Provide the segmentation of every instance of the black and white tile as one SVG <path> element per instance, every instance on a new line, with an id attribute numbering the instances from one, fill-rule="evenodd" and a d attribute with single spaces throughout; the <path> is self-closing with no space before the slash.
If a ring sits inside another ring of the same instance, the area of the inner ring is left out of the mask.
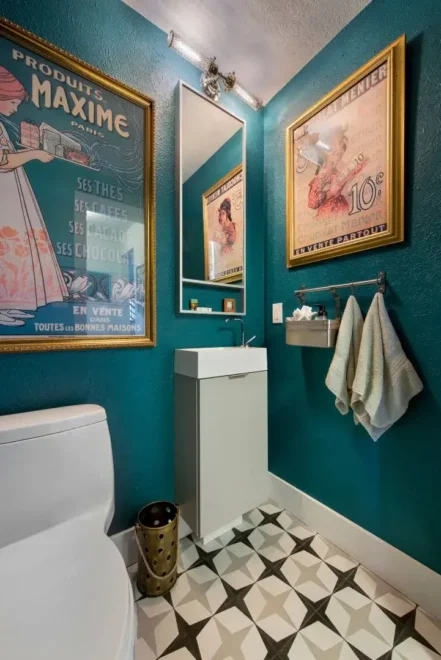
<path id="1" fill-rule="evenodd" d="M 243 532 L 248 531 L 253 529 L 262 523 L 265 519 L 263 514 L 260 510 L 256 508 L 243 516 L 243 521 L 236 528 L 239 532 Z"/>
<path id="2" fill-rule="evenodd" d="M 186 537 L 181 539 L 179 543 L 178 566 L 178 575 L 186 571 L 198 561 L 200 557 L 196 546 L 191 537 Z"/>
<path id="3" fill-rule="evenodd" d="M 267 649 L 256 627 L 251 620 L 236 607 L 232 607 L 213 616 L 199 634 L 197 639 L 201 660 L 211 660 L 225 658 L 249 658 L 255 660 L 264 660 L 267 656 Z"/>
<path id="4" fill-rule="evenodd" d="M 325 562 L 307 550 L 302 550 L 290 556 L 281 566 L 280 571 L 290 586 L 303 595 L 313 603 L 317 603 L 332 594 L 336 587 L 338 582 L 338 577 L 328 566 Z"/>
<path id="5" fill-rule="evenodd" d="M 280 642 L 299 630 L 308 612 L 307 608 L 297 594 L 291 587 L 274 575 L 270 575 L 254 584 L 244 598 L 244 602 L 253 620 L 257 626 L 276 642 Z"/>
<path id="6" fill-rule="evenodd" d="M 259 555 L 250 547 L 239 541 L 221 550 L 213 559 L 214 565 L 219 576 L 234 589 L 237 590 L 251 585 L 262 576 L 266 568 Z"/>
<path id="7" fill-rule="evenodd" d="M 278 524 L 290 534 L 300 541 L 304 541 L 315 536 L 315 532 L 312 530 L 299 520 L 290 514 L 286 511 L 284 511 L 278 515 L 276 519 Z"/>
<path id="8" fill-rule="evenodd" d="M 395 636 L 396 624 L 371 600 L 348 586 L 333 594 L 330 599 L 325 611 L 326 616 L 341 636 L 352 646 L 360 651 L 371 660 L 376 660 L 387 654 L 393 647 Z"/>
<path id="9" fill-rule="evenodd" d="M 201 565 L 186 572 L 177 581 L 175 587 L 171 592 L 171 598 L 172 604 L 176 612 L 190 625 L 194 624 L 209 618 L 215 614 L 228 597 L 222 581 L 218 575 L 205 565 Z"/>
<path id="10" fill-rule="evenodd" d="M 344 573 L 356 567 L 359 564 L 356 562 L 343 552 L 317 534 L 314 537 L 311 542 L 310 547 L 317 555 L 329 565 Z"/>
<path id="11" fill-rule="evenodd" d="M 206 553 L 210 553 L 215 552 L 220 550 L 231 542 L 235 537 L 234 530 L 229 530 L 217 538 L 208 543 L 204 544 L 202 540 L 193 539 L 195 544 L 202 550 Z"/>
<path id="12" fill-rule="evenodd" d="M 294 551 L 296 544 L 292 537 L 280 527 L 271 522 L 263 524 L 252 531 L 248 538 L 249 541 L 256 551 L 271 562 L 277 562 L 289 556 Z"/>
<path id="13" fill-rule="evenodd" d="M 397 591 L 361 566 L 357 570 L 353 580 L 367 596 L 382 608 L 387 610 L 398 617 L 402 617 L 415 610 L 415 604 Z"/>
<path id="14" fill-rule="evenodd" d="M 316 621 L 315 623 L 302 629 L 296 637 L 288 653 L 288 660 L 357 660 L 357 657 L 347 642 L 334 632 L 321 621 Z"/>
<path id="15" fill-rule="evenodd" d="M 240 525 L 205 546 L 191 536 L 181 540 L 177 582 L 170 593 L 160 598 L 143 598 L 136 588 L 136 566 L 129 568 L 138 610 L 138 639 L 136 645 L 136 660 L 332 660 L 441 660 L 441 623 L 289 513 L 272 502 L 268 502 L 245 515 Z"/>
<path id="16" fill-rule="evenodd" d="M 169 602 L 162 597 L 157 598 L 145 598 L 139 601 L 137 605 L 138 623 L 138 639 L 136 643 L 135 656 L 137 660 L 153 660 L 161 656 L 179 634 L 175 613 L 173 608 Z"/>

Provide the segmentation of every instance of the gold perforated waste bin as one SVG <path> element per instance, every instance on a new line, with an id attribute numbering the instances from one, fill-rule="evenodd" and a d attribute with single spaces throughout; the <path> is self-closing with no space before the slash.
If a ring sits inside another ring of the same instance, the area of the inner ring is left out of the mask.
<path id="1" fill-rule="evenodd" d="M 160 501 L 152 503 L 146 506 L 139 512 L 135 530 L 135 535 L 138 547 L 138 564 L 137 585 L 140 592 L 146 596 L 161 596 L 168 592 L 175 585 L 177 574 L 179 511 L 179 507 L 173 503 Z"/>

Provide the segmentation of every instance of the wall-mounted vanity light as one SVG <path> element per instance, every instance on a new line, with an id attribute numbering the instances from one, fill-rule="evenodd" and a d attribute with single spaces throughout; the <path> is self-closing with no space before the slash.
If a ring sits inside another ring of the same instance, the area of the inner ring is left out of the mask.
<path id="1" fill-rule="evenodd" d="M 235 72 L 224 74 L 220 72 L 215 57 L 210 58 L 203 55 L 194 48 L 183 41 L 183 39 L 175 32 L 171 30 L 168 37 L 168 46 L 172 48 L 178 53 L 194 65 L 203 71 L 201 78 L 201 85 L 203 90 L 208 97 L 215 101 L 219 100 L 221 93 L 221 81 L 225 91 L 229 92 L 233 91 L 245 102 L 250 105 L 253 109 L 257 110 L 262 106 L 262 102 L 251 94 L 237 81 Z"/>

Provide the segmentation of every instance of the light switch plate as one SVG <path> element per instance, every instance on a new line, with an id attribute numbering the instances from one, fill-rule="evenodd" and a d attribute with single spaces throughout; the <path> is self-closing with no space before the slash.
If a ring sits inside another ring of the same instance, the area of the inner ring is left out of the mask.
<path id="1" fill-rule="evenodd" d="M 272 320 L 273 324 L 279 324 L 283 323 L 283 303 L 274 303 L 272 306 Z"/>

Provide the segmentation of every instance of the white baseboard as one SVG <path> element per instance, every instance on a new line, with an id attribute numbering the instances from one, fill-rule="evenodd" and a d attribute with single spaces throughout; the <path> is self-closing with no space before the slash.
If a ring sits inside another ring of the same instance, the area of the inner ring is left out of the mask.
<path id="1" fill-rule="evenodd" d="M 440 620 L 441 618 L 441 575 L 432 570 L 308 495 L 276 476 L 270 473 L 270 498 L 282 507 L 286 509 L 307 525 L 348 554 L 375 574 Z"/>
<path id="2" fill-rule="evenodd" d="M 123 558 L 126 566 L 130 566 L 137 562 L 137 549 L 134 534 L 134 527 L 131 527 L 110 537 L 117 547 Z M 185 521 L 184 521 L 181 516 L 179 526 L 179 537 L 180 539 L 192 533 L 192 531 Z"/>
<path id="3" fill-rule="evenodd" d="M 240 517 L 226 525 L 206 536 L 200 539 L 203 545 L 207 545 L 230 530 L 234 527 L 238 527 L 243 522 L 243 518 L 241 515 Z"/>

